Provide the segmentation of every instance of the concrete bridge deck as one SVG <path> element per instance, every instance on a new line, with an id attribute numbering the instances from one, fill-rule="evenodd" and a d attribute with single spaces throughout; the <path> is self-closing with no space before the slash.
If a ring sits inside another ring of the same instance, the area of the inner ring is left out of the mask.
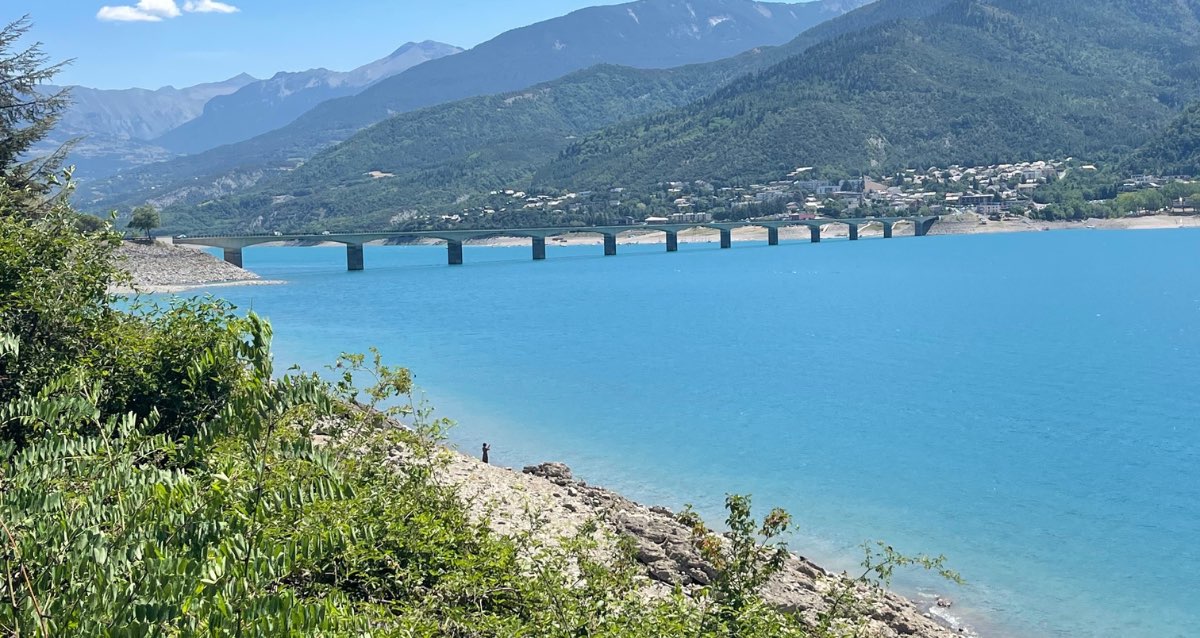
<path id="1" fill-rule="evenodd" d="M 580 227 L 371 232 L 310 235 L 283 235 L 265 234 L 243 235 L 199 235 L 176 239 L 175 243 L 222 248 L 226 262 L 242 267 L 242 249 L 260 244 L 276 242 L 292 242 L 305 243 L 332 242 L 345 244 L 347 248 L 347 269 L 353 271 L 364 269 L 363 245 L 368 242 L 428 238 L 446 242 L 450 266 L 463 264 L 463 244 L 468 241 L 500 237 L 530 238 L 533 260 L 546 259 L 546 240 L 550 237 L 577 234 L 598 234 L 604 237 L 604 255 L 617 255 L 617 236 L 625 233 L 655 231 L 665 233 L 667 252 L 678 251 L 678 233 L 692 229 L 705 228 L 720 231 L 720 248 L 731 248 L 733 229 L 752 227 L 765 228 L 768 233 L 768 245 L 778 245 L 780 228 L 803 226 L 809 227 L 811 242 L 821 242 L 821 228 L 832 223 L 848 226 L 850 240 L 858 240 L 860 226 L 876 223 L 882 224 L 885 238 L 891 238 L 895 224 L 902 222 L 913 223 L 915 236 L 924 236 L 940 218 L 936 216 L 909 216 L 905 217 L 726 222 L 710 222 Z"/>

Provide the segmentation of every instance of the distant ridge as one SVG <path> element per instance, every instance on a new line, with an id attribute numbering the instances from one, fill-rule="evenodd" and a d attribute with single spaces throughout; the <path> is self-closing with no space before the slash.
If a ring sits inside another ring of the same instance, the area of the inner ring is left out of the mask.
<path id="1" fill-rule="evenodd" d="M 320 69 L 298 72 L 281 72 L 269 79 L 251 83 L 230 94 L 216 97 L 206 104 L 202 114 L 156 138 L 153 142 L 175 153 L 189 154 L 244 140 L 286 125 L 300 115 L 324 101 L 357 93 L 368 86 L 428 61 L 459 53 L 463 50 L 451 45 L 430 41 L 419 43 L 407 43 L 388 56 L 347 72 L 340 72 Z"/>
<path id="2" fill-rule="evenodd" d="M 250 75 L 243 73 L 224 81 L 200 84 L 180 89 L 170 86 L 152 90 L 139 88 L 121 89 L 98 89 L 71 85 L 72 103 L 60 120 L 58 129 L 68 135 L 95 133 L 113 137 L 148 141 L 199 115 L 207 102 L 217 97 L 230 94 L 247 85 L 259 81 Z"/>
<path id="3" fill-rule="evenodd" d="M 73 103 L 51 135 L 37 150 L 46 153 L 69 139 L 82 138 L 67 161 L 77 167 L 77 176 L 86 181 L 145 164 L 166 160 L 179 154 L 246 138 L 285 124 L 307 109 L 325 99 L 353 94 L 372 84 L 425 61 L 460 51 L 457 47 L 430 41 L 406 44 L 388 56 L 343 74 L 322 69 L 297 73 L 283 72 L 263 81 L 244 73 L 228 80 L 178 89 L 170 86 L 159 89 L 97 89 L 79 86 L 71 87 Z"/>
<path id="4" fill-rule="evenodd" d="M 206 103 L 214 98 L 231 93 L 258 80 L 244 73 L 224 81 L 179 88 L 169 86 L 154 90 L 137 88 L 125 89 L 97 89 L 79 86 L 71 86 L 72 105 L 63 114 L 55 131 L 34 150 L 48 153 L 68 140 L 83 138 L 68 158 L 68 163 L 77 165 L 79 175 L 106 174 L 129 166 L 167 159 L 171 153 L 154 144 L 150 140 L 200 115 Z M 45 87 L 51 92 L 59 87 Z"/>

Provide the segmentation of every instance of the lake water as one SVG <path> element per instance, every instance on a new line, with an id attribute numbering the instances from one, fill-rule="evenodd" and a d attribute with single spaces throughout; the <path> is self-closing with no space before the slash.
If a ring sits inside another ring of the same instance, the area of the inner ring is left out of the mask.
<path id="1" fill-rule="evenodd" d="M 689 502 L 717 522 L 726 492 L 751 493 L 760 514 L 776 504 L 791 510 L 800 526 L 792 549 L 838 569 L 856 566 L 863 541 L 883 539 L 905 552 L 945 553 L 970 585 L 960 590 L 912 576 L 897 585 L 908 593 L 933 587 L 957 600 L 952 612 L 992 635 L 1154 638 L 1196 636 L 1200 616 L 1200 231 L 1172 230 L 1124 232 L 1091 231 L 757 245 L 685 245 L 670 255 L 660 246 L 621 246 L 619 257 L 601 257 L 601 247 L 550 247 L 548 262 L 530 262 L 528 248 L 466 248 L 466 266 L 446 267 L 443 247 L 366 247 L 366 272 L 346 273 L 344 248 L 252 248 L 245 251 L 246 266 L 286 286 L 217 289 L 213 292 L 274 321 L 278 362 L 318 369 L 343 352 L 378 346 L 389 363 L 410 366 L 439 414 L 459 421 L 452 439 L 470 452 L 489 441 L 494 463 L 513 466 L 549 460 L 566 461 L 583 479 L 620 490 L 635 499 L 677 507 Z"/>

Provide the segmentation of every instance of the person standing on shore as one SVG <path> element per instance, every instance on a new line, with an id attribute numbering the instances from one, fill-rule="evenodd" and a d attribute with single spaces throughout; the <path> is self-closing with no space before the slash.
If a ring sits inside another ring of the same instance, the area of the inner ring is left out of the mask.
<path id="1" fill-rule="evenodd" d="M 482 462 L 488 465 L 489 461 L 489 457 L 490 445 L 485 442 L 482 447 Z"/>

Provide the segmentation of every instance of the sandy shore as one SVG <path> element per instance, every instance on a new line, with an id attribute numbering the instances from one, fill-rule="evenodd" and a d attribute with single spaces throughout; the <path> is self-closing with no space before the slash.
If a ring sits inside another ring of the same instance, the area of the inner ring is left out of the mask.
<path id="1" fill-rule="evenodd" d="M 158 293 L 174 293 L 201 287 L 219 287 L 253 285 L 272 285 L 284 282 L 263 280 L 257 274 L 232 265 L 201 250 L 164 242 L 143 243 L 137 242 L 125 242 L 115 251 L 119 265 L 132 277 L 131 285 L 114 287 L 113 292 L 117 294 Z"/>

